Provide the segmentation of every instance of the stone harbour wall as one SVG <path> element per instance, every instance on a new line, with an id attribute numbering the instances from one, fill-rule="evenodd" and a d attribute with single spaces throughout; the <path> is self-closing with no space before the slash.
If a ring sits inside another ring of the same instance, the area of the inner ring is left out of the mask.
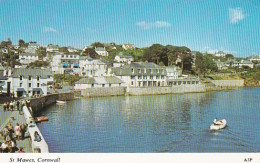
<path id="1" fill-rule="evenodd" d="M 222 87 L 220 86 L 227 87 L 243 87 L 244 85 L 244 80 L 211 80 L 211 82 L 217 86 L 218 86 Z"/>
<path id="2" fill-rule="evenodd" d="M 116 96 L 125 95 L 126 89 L 125 87 L 106 87 L 102 88 L 89 88 L 82 90 L 81 91 L 81 95 L 85 97 L 94 97 L 111 96 Z"/>
<path id="3" fill-rule="evenodd" d="M 181 85 L 168 87 L 139 87 L 141 88 L 134 87 L 130 87 L 129 90 L 128 95 L 144 95 L 161 94 L 165 94 L 182 93 L 194 93 L 205 92 L 206 90 L 205 85 L 201 84 L 197 84 L 199 85 Z"/>

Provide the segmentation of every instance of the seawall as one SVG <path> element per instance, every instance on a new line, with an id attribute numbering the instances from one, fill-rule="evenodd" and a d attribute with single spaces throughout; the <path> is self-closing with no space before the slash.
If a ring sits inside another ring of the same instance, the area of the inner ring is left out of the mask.
<path id="1" fill-rule="evenodd" d="M 30 99 L 31 103 L 31 105 L 30 105 L 32 109 L 33 115 L 35 115 L 35 113 L 41 112 L 44 108 L 52 104 L 56 103 L 57 100 L 67 101 L 72 100 L 75 98 L 75 95 L 79 95 L 81 93 L 77 91 L 74 92 L 64 93 L 57 94 L 53 94 L 37 98 L 34 98 Z"/>
<path id="2" fill-rule="evenodd" d="M 109 96 L 116 96 L 125 95 L 126 91 L 126 87 L 107 87 L 103 88 L 89 88 L 82 90 L 81 91 L 81 95 L 85 97 L 92 97 Z"/>
<path id="3" fill-rule="evenodd" d="M 204 92 L 206 91 L 205 86 L 204 84 L 198 84 L 196 85 L 182 85 L 167 87 L 151 87 L 153 88 L 145 87 L 139 87 L 141 88 L 134 87 L 130 87 L 128 92 L 127 95 L 144 95 L 161 94 L 165 94 L 182 93 L 195 93 Z"/>
<path id="4" fill-rule="evenodd" d="M 24 106 L 23 109 L 24 116 L 28 125 L 28 131 L 31 139 L 32 151 L 35 153 L 39 152 L 40 153 L 49 153 L 49 149 L 47 144 L 44 138 L 39 129 L 35 123 L 32 119 L 32 116 L 30 112 L 27 107 L 28 106 Z M 38 132 L 39 136 L 40 134 L 41 140 L 41 141 L 37 142 L 39 141 L 34 141 L 35 137 L 34 139 L 34 133 L 37 132 Z"/>
<path id="5" fill-rule="evenodd" d="M 211 80 L 211 82 L 217 86 L 222 87 L 243 87 L 244 85 L 244 80 Z"/>
<path id="6" fill-rule="evenodd" d="M 203 84 L 197 84 L 195 85 L 181 85 L 175 86 L 155 87 L 132 87 L 128 88 L 124 87 L 118 87 L 98 88 L 89 88 L 82 90 L 81 91 L 81 95 L 85 97 L 91 97 L 110 96 L 130 95 L 143 95 L 162 94 L 182 93 L 205 92 L 206 90 L 205 85 Z"/>

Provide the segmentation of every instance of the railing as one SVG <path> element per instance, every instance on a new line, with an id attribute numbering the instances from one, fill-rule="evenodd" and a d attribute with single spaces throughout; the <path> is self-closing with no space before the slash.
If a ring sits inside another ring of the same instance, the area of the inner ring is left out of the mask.
<path id="1" fill-rule="evenodd" d="M 28 130 L 31 138 L 32 150 L 35 153 L 49 153 L 48 145 L 47 144 L 45 140 L 44 139 L 44 138 L 39 129 L 35 123 L 35 121 L 31 118 L 33 118 L 28 108 L 26 107 L 28 106 L 24 106 L 23 109 L 24 115 L 26 119 L 26 121 L 28 125 Z M 34 133 L 37 132 L 38 132 L 39 136 L 40 134 L 41 140 L 41 141 L 37 142 L 39 141 L 34 141 L 35 137 L 34 139 Z"/>

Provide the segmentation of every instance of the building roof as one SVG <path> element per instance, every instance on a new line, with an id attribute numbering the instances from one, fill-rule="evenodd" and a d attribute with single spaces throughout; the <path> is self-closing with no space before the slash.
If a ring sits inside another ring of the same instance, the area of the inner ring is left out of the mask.
<path id="1" fill-rule="evenodd" d="M 25 78 L 29 78 L 27 77 L 32 76 L 32 78 L 37 78 L 35 77 L 40 76 L 41 79 L 45 79 L 50 78 L 47 76 L 52 76 L 52 72 L 50 70 L 46 69 L 45 70 L 39 69 L 32 69 L 18 68 L 20 69 L 15 69 L 14 68 L 12 77 L 16 78 L 20 78 L 18 77 L 23 76 Z"/>
<path id="2" fill-rule="evenodd" d="M 109 62 L 103 59 L 94 59 L 90 58 L 86 60 L 92 64 L 109 64 Z"/>
<path id="3" fill-rule="evenodd" d="M 88 56 L 81 56 L 80 55 L 79 60 L 91 60 L 92 58 Z"/>
<path id="4" fill-rule="evenodd" d="M 123 81 L 116 77 L 112 76 L 102 76 L 100 77 L 86 77 L 81 79 L 77 82 L 75 83 L 78 84 L 119 84 L 123 83 Z"/>
<path id="5" fill-rule="evenodd" d="M 94 51 L 106 51 L 104 47 L 98 47 L 94 49 L 96 50 Z"/>
<path id="6" fill-rule="evenodd" d="M 60 47 L 57 45 L 50 44 L 46 47 L 49 48 L 54 49 L 58 49 Z"/>
<path id="7" fill-rule="evenodd" d="M 112 73 L 113 73 L 117 76 L 123 76 L 140 75 L 166 75 L 165 67 L 162 67 L 151 62 L 132 62 L 131 64 L 127 64 L 121 67 L 112 68 Z"/>
<path id="8" fill-rule="evenodd" d="M 36 53 L 23 53 L 19 54 L 19 56 L 38 56 L 38 54 Z"/>
<path id="9" fill-rule="evenodd" d="M 253 64 L 253 62 L 251 61 L 245 60 L 241 60 L 241 62 L 239 63 L 244 64 Z"/>

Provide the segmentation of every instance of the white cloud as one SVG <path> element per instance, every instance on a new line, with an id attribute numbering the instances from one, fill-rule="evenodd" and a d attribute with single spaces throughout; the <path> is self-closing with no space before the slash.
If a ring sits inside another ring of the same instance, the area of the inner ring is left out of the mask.
<path id="1" fill-rule="evenodd" d="M 49 32 L 57 33 L 58 32 L 55 28 L 49 27 L 43 27 L 42 32 L 46 33 Z"/>
<path id="2" fill-rule="evenodd" d="M 171 25 L 170 23 L 163 21 L 148 22 L 143 21 L 141 22 L 137 22 L 136 24 L 137 26 L 142 28 L 145 29 L 157 28 L 161 28 L 170 27 Z"/>
<path id="3" fill-rule="evenodd" d="M 242 8 L 238 8 L 232 9 L 234 8 L 229 8 L 229 18 L 231 23 L 233 24 L 238 22 L 244 19 L 245 18 L 245 14 L 243 12 Z"/>

